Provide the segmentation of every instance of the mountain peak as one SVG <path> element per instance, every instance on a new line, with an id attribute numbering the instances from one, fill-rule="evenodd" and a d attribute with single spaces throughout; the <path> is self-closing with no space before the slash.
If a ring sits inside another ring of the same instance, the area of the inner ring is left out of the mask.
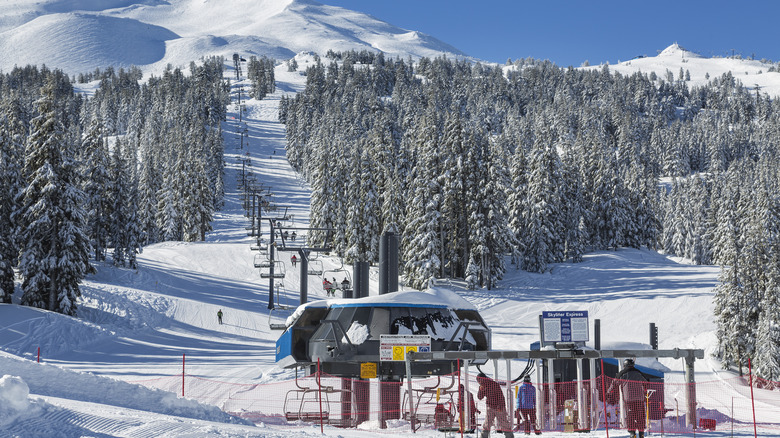
<path id="1" fill-rule="evenodd" d="M 691 58 L 700 58 L 701 56 L 693 52 L 689 51 L 681 46 L 676 42 L 675 42 L 659 53 L 658 57 L 671 56 Z"/>
<path id="2" fill-rule="evenodd" d="M 169 64 L 175 67 L 186 67 L 191 61 L 210 56 L 230 57 L 234 53 L 262 56 L 285 60 L 304 50 L 324 54 L 328 51 L 369 50 L 400 58 L 436 57 L 443 54 L 453 57 L 466 56 L 463 52 L 428 35 L 399 28 L 368 15 L 339 7 L 324 5 L 313 0 L 71 0 L 42 0 L 37 3 L 19 1 L 0 10 L 0 54 L 0 71 L 10 71 L 15 65 L 42 64 L 73 74 L 92 71 L 96 68 L 137 66 L 151 74 L 163 71 Z"/>

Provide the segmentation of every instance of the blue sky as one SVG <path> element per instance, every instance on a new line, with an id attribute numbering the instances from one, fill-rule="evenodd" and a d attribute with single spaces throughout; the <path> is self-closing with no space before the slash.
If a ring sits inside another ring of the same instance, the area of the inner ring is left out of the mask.
<path id="1" fill-rule="evenodd" d="M 580 66 L 586 59 L 592 64 L 623 61 L 639 55 L 653 56 L 674 42 L 704 56 L 727 56 L 733 53 L 780 61 L 780 46 L 777 28 L 780 23 L 780 0 L 709 1 L 661 0 L 651 2 L 623 1 L 502 0 L 317 0 L 323 3 L 366 13 L 402 28 L 423 32 L 452 45 L 471 56 L 488 61 L 498 62 L 525 57 L 550 60 L 561 66 Z"/>

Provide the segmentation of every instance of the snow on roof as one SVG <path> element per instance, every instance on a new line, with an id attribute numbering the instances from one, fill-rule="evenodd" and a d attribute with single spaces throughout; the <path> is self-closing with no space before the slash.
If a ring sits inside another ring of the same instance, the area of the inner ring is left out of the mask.
<path id="1" fill-rule="evenodd" d="M 475 306 L 452 291 L 441 287 L 435 287 L 425 291 L 402 291 L 354 299 L 341 299 L 319 300 L 306 303 L 298 307 L 285 323 L 289 327 L 307 308 L 346 307 L 360 305 L 375 307 L 390 306 L 405 306 L 447 308 L 462 310 L 477 310 Z"/>

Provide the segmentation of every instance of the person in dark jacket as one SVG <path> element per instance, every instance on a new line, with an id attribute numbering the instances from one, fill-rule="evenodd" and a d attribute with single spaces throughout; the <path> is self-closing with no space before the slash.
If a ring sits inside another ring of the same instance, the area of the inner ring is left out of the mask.
<path id="1" fill-rule="evenodd" d="M 482 438 L 487 438 L 494 422 L 496 425 L 496 431 L 500 433 L 503 432 L 506 438 L 513 438 L 513 432 L 507 416 L 505 399 L 500 385 L 494 380 L 489 378 L 483 373 L 479 373 L 477 380 L 479 384 L 479 390 L 477 396 L 479 400 L 485 399 L 486 407 L 486 414 L 481 435 Z"/>
<path id="2" fill-rule="evenodd" d="M 523 418 L 525 434 L 530 434 L 531 427 L 533 427 L 535 434 L 539 435 L 541 432 L 536 425 L 536 391 L 531 382 L 530 375 L 525 375 L 523 379 L 523 383 L 519 388 L 516 402 L 516 406 Z"/>
<path id="3" fill-rule="evenodd" d="M 466 405 L 464 405 L 464 395 L 465 389 L 463 384 L 459 384 L 458 404 L 459 422 L 461 431 L 473 431 L 476 427 L 476 414 L 479 413 L 476 406 L 473 395 L 470 391 L 468 394 L 468 415 L 467 417 Z M 466 427 L 462 427 L 465 421 Z"/>
<path id="4" fill-rule="evenodd" d="M 633 359 L 625 359 L 623 363 L 624 367 L 616 376 L 616 380 L 613 381 L 608 392 L 611 392 L 615 387 L 619 386 L 626 409 L 626 426 L 631 438 L 637 438 L 636 430 L 639 432 L 639 438 L 644 438 L 645 418 L 645 404 L 646 400 L 645 395 L 647 379 L 641 371 L 637 370 Z"/>

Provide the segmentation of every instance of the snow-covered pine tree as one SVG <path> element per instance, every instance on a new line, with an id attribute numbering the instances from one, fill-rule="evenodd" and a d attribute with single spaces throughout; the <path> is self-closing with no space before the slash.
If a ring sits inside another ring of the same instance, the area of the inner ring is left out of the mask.
<path id="1" fill-rule="evenodd" d="M 109 158 L 108 151 L 103 138 L 103 127 L 99 118 L 96 114 L 90 121 L 85 134 L 82 139 L 80 152 L 82 157 L 81 168 L 83 190 L 86 196 L 87 228 L 96 261 L 105 260 L 107 246 L 109 221 L 113 209 L 111 197 L 107 196 L 109 185 Z"/>
<path id="2" fill-rule="evenodd" d="M 17 263 L 18 253 L 17 222 L 13 216 L 18 207 L 18 195 L 22 189 L 23 181 L 22 176 L 25 129 L 21 119 L 21 110 L 18 100 L 14 98 L 3 99 L 0 95 L 0 230 L 2 230 L 0 237 L 0 303 L 10 303 L 15 289 L 14 279 L 15 275 L 13 268 Z"/>
<path id="3" fill-rule="evenodd" d="M 560 244 L 563 240 L 557 233 L 561 228 L 560 224 L 563 219 L 559 216 L 565 211 L 561 202 L 560 190 L 562 186 L 560 168 L 560 161 L 548 132 L 537 137 L 530 155 L 529 164 L 528 189 L 523 214 L 527 229 L 527 235 L 523 237 L 525 250 L 523 257 L 523 268 L 532 272 L 544 272 L 550 262 L 562 260 L 562 253 Z"/>
<path id="4" fill-rule="evenodd" d="M 406 214 L 407 220 L 403 233 L 404 241 L 409 243 L 403 246 L 403 270 L 407 285 L 413 288 L 423 290 L 431 286 L 434 278 L 440 270 L 441 260 L 440 256 L 441 208 L 441 188 L 439 182 L 441 159 L 439 152 L 439 131 L 436 117 L 430 110 L 420 122 L 415 140 L 419 155 L 412 176 L 411 197 L 408 201 Z"/>
<path id="5" fill-rule="evenodd" d="M 140 151 L 138 186 L 138 219 L 143 235 L 143 244 L 155 243 L 161 240 L 160 230 L 157 225 L 158 207 L 159 203 L 158 195 L 163 184 L 162 165 L 161 159 L 162 153 L 158 145 L 162 143 L 162 115 L 161 102 L 157 101 L 152 105 L 152 109 L 146 120 L 140 139 L 139 147 Z"/>
<path id="6" fill-rule="evenodd" d="M 443 137 L 441 147 L 443 163 L 442 167 L 443 172 L 439 179 L 442 193 L 442 231 L 441 235 L 443 248 L 442 265 L 442 271 L 438 275 L 442 276 L 446 274 L 452 277 L 463 277 L 468 260 L 469 244 L 468 213 L 467 204 L 470 193 L 479 187 L 469 187 L 470 175 L 466 175 L 468 165 L 473 163 L 469 163 L 467 157 L 467 149 L 476 145 L 466 145 L 465 134 L 459 112 L 451 111 L 445 116 Z"/>
<path id="7" fill-rule="evenodd" d="M 379 221 L 380 206 L 376 188 L 375 174 L 373 170 L 371 161 L 372 145 L 370 140 L 361 142 L 364 147 L 360 148 L 360 156 L 352 172 L 350 179 L 352 190 L 347 209 L 346 231 L 347 247 L 345 257 L 348 261 L 374 262 L 378 261 L 380 228 Z"/>
<path id="8" fill-rule="evenodd" d="M 756 344 L 754 356 L 756 373 L 759 377 L 769 380 L 776 381 L 780 378 L 780 313 L 778 309 L 780 305 L 780 199 L 777 195 L 778 181 L 772 181 L 771 168 L 777 166 L 765 156 L 761 161 L 761 177 L 757 189 L 762 193 L 757 197 L 762 198 L 760 203 L 765 209 L 763 216 L 764 233 L 762 242 L 766 252 L 766 261 L 761 268 L 764 281 L 758 315 L 755 340 Z"/>
<path id="9" fill-rule="evenodd" d="M 83 209 L 85 198 L 84 194 L 77 186 L 77 174 L 73 160 L 74 148 L 65 135 L 65 128 L 61 121 L 57 89 L 58 85 L 55 75 L 50 75 L 42 89 L 40 98 L 36 103 L 40 114 L 31 121 L 31 133 L 27 140 L 25 153 L 26 159 L 24 173 L 28 184 L 21 193 L 21 208 L 18 216 L 21 224 L 21 249 L 19 269 L 23 277 L 22 290 L 22 304 L 71 315 L 75 314 L 80 293 L 79 284 L 88 273 L 95 272 L 89 262 L 90 245 L 86 230 L 86 215 Z"/>
<path id="10" fill-rule="evenodd" d="M 509 217 L 509 225 L 515 236 L 517 245 L 513 253 L 513 261 L 517 269 L 523 268 L 522 263 L 523 255 L 526 250 L 525 245 L 528 226 L 523 213 L 528 186 L 527 169 L 527 162 L 525 152 L 525 148 L 520 144 L 515 145 L 514 153 L 510 160 L 510 168 L 509 170 L 512 183 L 511 190 L 507 198 L 507 206 Z"/>

